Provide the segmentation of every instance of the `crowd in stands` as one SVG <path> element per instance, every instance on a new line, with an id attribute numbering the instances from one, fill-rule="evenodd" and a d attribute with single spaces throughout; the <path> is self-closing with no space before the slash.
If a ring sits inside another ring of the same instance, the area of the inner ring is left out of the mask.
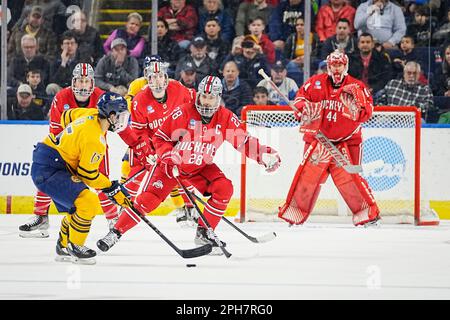
<path id="1" fill-rule="evenodd" d="M 363 81 L 370 88 L 376 105 L 413 105 L 422 109 L 423 121 L 431 123 L 450 121 L 450 72 L 450 0 L 311 0 L 311 24 L 309 37 L 305 37 L 305 0 L 300 0 L 168 0 L 159 2 L 157 29 L 158 54 L 169 63 L 169 76 L 194 89 L 205 74 L 219 75 L 223 80 L 225 105 L 239 116 L 243 106 L 249 104 L 283 104 L 282 100 L 266 81 L 257 73 L 261 67 L 291 100 L 303 82 L 305 45 L 310 47 L 310 74 L 326 72 L 325 60 L 328 54 L 337 49 L 345 51 L 349 58 L 349 74 Z M 95 82 L 97 87 L 124 95 L 130 82 L 142 75 L 143 58 L 151 52 L 151 32 L 143 28 L 143 17 L 137 12 L 129 14 L 125 26 L 114 30 L 103 42 L 97 29 L 89 24 L 85 13 L 81 11 L 68 12 L 67 8 L 72 5 L 83 6 L 83 1 L 55 0 L 18 0 L 7 2 L 12 16 L 8 24 L 8 119 L 46 120 L 52 98 L 62 88 L 70 85 L 73 67 L 80 62 L 89 62 L 95 69 Z"/>

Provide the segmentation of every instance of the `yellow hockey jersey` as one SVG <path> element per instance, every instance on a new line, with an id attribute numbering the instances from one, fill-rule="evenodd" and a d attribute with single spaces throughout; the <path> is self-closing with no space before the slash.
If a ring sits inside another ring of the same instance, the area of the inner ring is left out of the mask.
<path id="1" fill-rule="evenodd" d="M 125 96 L 128 105 L 128 109 L 131 110 L 131 103 L 134 97 L 139 92 L 149 83 L 145 77 L 141 77 L 132 81 L 129 86 L 127 94 Z"/>
<path id="2" fill-rule="evenodd" d="M 91 108 L 88 109 L 80 108 L 65 110 L 61 116 L 61 126 L 65 129 L 56 136 L 52 134 L 45 138 L 43 143 L 58 151 L 66 163 L 70 172 L 82 180 L 87 186 L 97 189 L 101 189 L 110 187 L 111 183 L 109 179 L 99 171 L 99 167 L 102 160 L 105 155 L 107 146 L 106 145 L 105 132 L 102 131 L 98 118 L 98 110 Z"/>

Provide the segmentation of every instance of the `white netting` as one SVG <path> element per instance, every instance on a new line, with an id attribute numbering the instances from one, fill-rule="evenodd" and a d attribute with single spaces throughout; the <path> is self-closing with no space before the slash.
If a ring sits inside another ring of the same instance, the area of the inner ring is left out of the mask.
<path id="1" fill-rule="evenodd" d="M 364 125 L 363 134 L 364 139 L 362 163 L 368 163 L 380 159 L 384 161 L 384 166 L 363 174 L 372 189 L 383 218 L 386 222 L 393 216 L 395 222 L 414 223 L 415 199 L 416 140 L 415 136 L 416 124 L 416 113 L 412 111 L 375 111 L 373 117 Z M 283 108 L 283 110 L 259 110 L 247 112 L 247 129 L 253 135 L 259 138 L 262 143 L 272 146 L 279 151 L 282 161 L 282 167 L 274 174 L 268 174 L 256 164 L 250 162 L 246 162 L 246 174 L 247 182 L 245 187 L 246 205 L 245 216 L 245 220 L 277 220 L 278 207 L 283 204 L 296 170 L 302 159 L 304 145 L 299 129 L 299 125 L 293 116 L 293 112 Z M 315 216 L 342 217 L 349 220 L 350 214 L 345 203 L 339 195 L 330 178 L 323 186 L 311 218 Z M 430 211 L 428 203 L 422 201 L 422 208 L 424 212 Z"/>

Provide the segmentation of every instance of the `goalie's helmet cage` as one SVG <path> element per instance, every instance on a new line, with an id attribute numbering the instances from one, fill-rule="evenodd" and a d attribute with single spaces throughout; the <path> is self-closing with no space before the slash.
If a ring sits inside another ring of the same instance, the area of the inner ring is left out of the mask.
<path id="1" fill-rule="evenodd" d="M 108 130 L 115 132 L 120 132 L 128 125 L 129 113 L 126 99 L 120 95 L 116 93 L 110 92 L 106 92 L 98 99 L 97 107 L 99 111 L 99 116 L 102 118 L 108 119 L 110 126 Z M 110 118 L 111 114 L 115 114 L 114 120 Z"/>
<path id="2" fill-rule="evenodd" d="M 334 84 L 338 85 L 342 83 L 345 77 L 348 74 L 349 62 L 348 56 L 344 53 L 337 49 L 336 50 L 328 55 L 326 60 L 327 64 L 327 71 L 328 75 L 332 78 Z M 337 65 L 344 65 L 344 69 L 340 72 L 334 72 L 334 70 L 332 70 L 332 67 Z"/>
<path id="3" fill-rule="evenodd" d="M 92 94 L 95 88 L 94 71 L 93 67 L 87 63 L 78 63 L 75 67 L 73 71 L 72 83 L 71 87 L 74 94 L 79 96 L 88 97 Z M 77 84 L 77 79 L 82 79 L 86 78 L 90 80 L 91 84 L 90 88 L 79 88 Z"/>
<path id="4" fill-rule="evenodd" d="M 212 117 L 219 107 L 220 105 L 223 88 L 222 82 L 218 77 L 214 76 L 207 76 L 200 81 L 198 88 L 198 93 L 195 102 L 196 107 L 201 116 L 206 117 Z M 212 96 L 216 98 L 214 105 L 208 106 L 210 105 L 205 105 L 200 102 L 200 97 L 203 95 L 208 95 Z"/>
<path id="5" fill-rule="evenodd" d="M 150 89 L 155 93 L 161 93 L 165 91 L 169 83 L 169 79 L 167 71 L 169 65 L 163 61 L 160 56 L 154 55 L 145 58 L 144 63 L 144 76 L 147 80 Z"/>

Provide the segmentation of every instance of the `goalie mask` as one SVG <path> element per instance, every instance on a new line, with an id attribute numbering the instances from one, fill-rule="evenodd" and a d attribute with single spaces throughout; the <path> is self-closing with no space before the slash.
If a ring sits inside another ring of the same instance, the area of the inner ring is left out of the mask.
<path id="1" fill-rule="evenodd" d="M 334 85 L 339 86 L 347 75 L 349 65 L 349 61 L 347 55 L 339 50 L 335 50 L 335 51 L 329 54 L 326 59 L 327 63 L 327 71 L 332 80 Z"/>
<path id="2" fill-rule="evenodd" d="M 148 80 L 148 85 L 154 95 L 158 98 L 164 94 L 169 82 L 169 79 L 167 71 L 168 67 L 168 64 L 164 62 L 159 56 L 153 54 L 153 56 L 145 58 L 144 63 L 144 77 Z"/>
<path id="3" fill-rule="evenodd" d="M 220 106 L 221 99 L 222 93 L 223 88 L 221 80 L 217 77 L 213 76 L 207 76 L 201 80 L 198 87 L 198 91 L 195 103 L 196 108 L 202 117 L 207 118 L 211 118 Z"/>
<path id="4" fill-rule="evenodd" d="M 119 132 L 126 128 L 128 124 L 129 116 L 130 116 L 127 105 L 127 101 L 120 95 L 116 93 L 110 92 L 105 92 L 99 99 L 97 105 L 99 113 L 99 118 L 107 119 L 110 125 L 108 131 Z"/>
<path id="5" fill-rule="evenodd" d="M 94 69 L 90 64 L 86 63 L 78 63 L 73 70 L 73 74 L 71 87 L 74 94 L 77 100 L 87 100 L 93 92 L 95 87 L 94 76 Z"/>

